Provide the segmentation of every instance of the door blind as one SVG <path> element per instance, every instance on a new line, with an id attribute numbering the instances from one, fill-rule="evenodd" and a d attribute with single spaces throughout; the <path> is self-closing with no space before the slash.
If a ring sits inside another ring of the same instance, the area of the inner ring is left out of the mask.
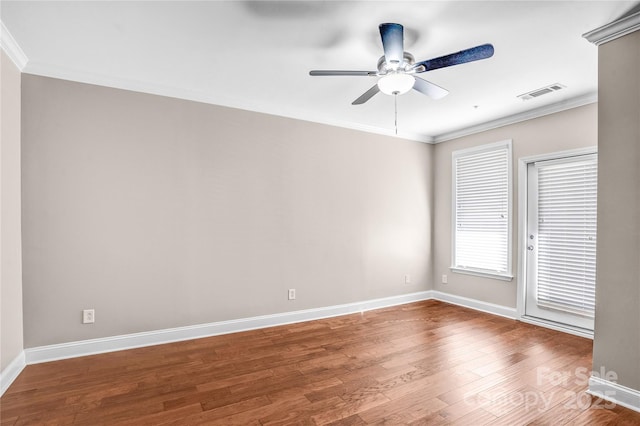
<path id="1" fill-rule="evenodd" d="M 510 273 L 509 262 L 509 147 L 500 147 L 492 150 L 458 156 L 454 159 L 455 171 L 455 198 L 454 202 L 455 212 L 454 267 L 503 274 Z"/>
<path id="2" fill-rule="evenodd" d="M 594 317 L 595 300 L 596 246 L 597 158 L 593 155 L 589 160 L 577 161 L 561 164 L 536 164 L 538 172 L 538 267 L 537 302 L 539 306 L 590 317 Z"/>

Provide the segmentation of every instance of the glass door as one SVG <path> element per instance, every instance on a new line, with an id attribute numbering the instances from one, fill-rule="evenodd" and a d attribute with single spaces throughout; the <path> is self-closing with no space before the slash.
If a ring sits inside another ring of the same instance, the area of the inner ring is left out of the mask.
<path id="1" fill-rule="evenodd" d="M 527 259 L 525 315 L 593 331 L 595 302 L 597 174 L 597 154 L 591 154 L 567 158 L 530 163 L 527 172 L 528 195 L 527 228 Z"/>

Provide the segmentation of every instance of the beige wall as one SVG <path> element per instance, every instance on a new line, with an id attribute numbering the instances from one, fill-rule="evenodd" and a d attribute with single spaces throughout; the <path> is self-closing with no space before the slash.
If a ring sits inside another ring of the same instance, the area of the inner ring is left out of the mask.
<path id="1" fill-rule="evenodd" d="M 435 160 L 434 241 L 433 288 L 436 290 L 499 305 L 516 308 L 517 273 L 518 173 L 518 158 L 597 145 L 597 106 L 593 104 L 523 122 L 437 144 L 435 148 Z M 450 272 L 451 260 L 451 225 L 452 151 L 500 141 L 512 139 L 513 161 L 513 234 L 512 267 L 514 278 L 511 282 Z M 441 284 L 441 278 L 444 273 L 448 276 L 448 284 Z"/>
<path id="2" fill-rule="evenodd" d="M 601 368 L 617 373 L 619 384 L 640 391 L 640 146 L 640 30 L 599 46 L 599 165 L 598 210 L 597 279 L 594 351 L 594 370 L 599 372 Z"/>
<path id="3" fill-rule="evenodd" d="M 431 269 L 432 145 L 251 112 L 23 74 L 23 211 L 25 346 L 29 347 L 346 303 L 425 290 L 433 274 Z M 96 308 L 96 324 L 81 325 L 81 309 Z M 287 288 L 297 288 L 297 301 L 287 301 Z M 411 274 L 411 285 L 404 284 L 404 274 Z"/>
<path id="4" fill-rule="evenodd" d="M 20 158 L 21 76 L 19 71 L 4 52 L 0 50 L 0 128 L 0 180 L 1 184 L 0 249 L 1 256 L 0 289 L 0 372 L 23 351 L 22 286 L 21 241 L 21 175 Z"/>

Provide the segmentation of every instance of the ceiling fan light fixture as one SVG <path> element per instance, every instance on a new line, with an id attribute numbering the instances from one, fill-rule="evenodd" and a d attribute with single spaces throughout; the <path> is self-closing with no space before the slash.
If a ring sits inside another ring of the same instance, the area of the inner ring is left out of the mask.
<path id="1" fill-rule="evenodd" d="M 406 93 L 413 88 L 416 79 L 411 75 L 400 73 L 393 73 L 384 76 L 379 79 L 377 83 L 380 90 L 382 92 L 389 95 L 398 95 Z"/>

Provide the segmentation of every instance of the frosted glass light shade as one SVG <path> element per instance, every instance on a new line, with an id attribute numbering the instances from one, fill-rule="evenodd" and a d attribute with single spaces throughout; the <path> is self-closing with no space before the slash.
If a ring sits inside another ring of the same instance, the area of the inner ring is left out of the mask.
<path id="1" fill-rule="evenodd" d="M 403 94 L 411 90 L 415 82 L 415 78 L 411 75 L 398 73 L 393 73 L 380 78 L 377 83 L 380 90 L 382 92 L 389 95 L 396 95 Z"/>

